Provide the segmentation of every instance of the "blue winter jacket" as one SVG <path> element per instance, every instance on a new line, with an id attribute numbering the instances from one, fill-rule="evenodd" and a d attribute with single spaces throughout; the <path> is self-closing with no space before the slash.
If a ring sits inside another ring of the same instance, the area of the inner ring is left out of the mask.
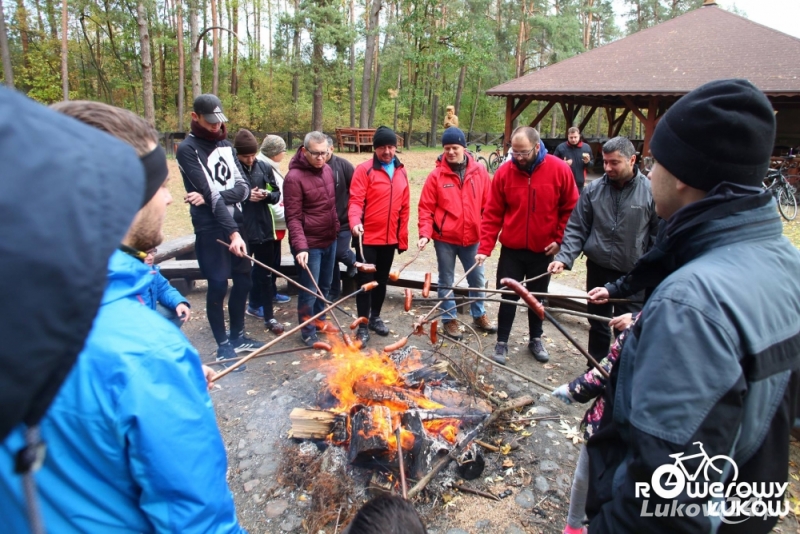
<path id="1" fill-rule="evenodd" d="M 142 297 L 150 282 L 150 267 L 118 250 L 110 257 L 107 287 L 94 325 L 81 355 L 41 423 L 41 434 L 48 447 L 46 460 L 36 476 L 45 528 L 51 533 L 138 533 L 143 532 L 206 533 L 244 533 L 237 521 L 232 496 L 226 481 L 226 455 L 197 353 L 178 330 L 156 312 L 143 305 Z M 0 446 L 0 522 L 3 532 L 28 533 L 21 478 L 13 472 L 13 456 L 23 445 L 22 429 L 17 427 Z"/>
<path id="2" fill-rule="evenodd" d="M 604 393 L 607 404 L 600 427 L 587 444 L 590 467 L 587 513 L 592 533 L 769 533 L 778 518 L 750 518 L 737 525 L 720 523 L 719 517 L 671 513 L 669 517 L 652 517 L 657 505 L 675 510 L 672 500 L 651 492 L 649 498 L 636 494 L 636 483 L 650 483 L 659 466 L 676 463 L 670 455 L 700 453 L 695 443 L 700 441 L 709 457 L 726 454 L 738 464 L 738 483 L 778 483 L 787 481 L 788 443 L 797 391 L 796 372 L 800 365 L 800 253 L 784 236 L 774 200 L 767 194 L 743 191 L 741 186 L 719 185 L 701 201 L 683 208 L 670 218 L 660 241 L 647 258 L 647 267 L 663 276 L 630 333 Z M 688 492 L 686 488 L 673 499 L 678 506 L 705 505 L 712 498 Z M 698 481 L 730 483 L 732 470 L 719 473 L 707 469 Z M 700 458 L 687 462 L 690 474 L 700 466 Z"/>
<path id="3" fill-rule="evenodd" d="M 145 304 L 150 308 L 155 310 L 158 302 L 170 310 L 174 311 L 177 306 L 182 303 L 189 305 L 185 297 L 176 289 L 172 286 L 169 282 L 160 272 L 160 267 L 154 265 L 150 269 L 149 275 L 150 277 L 150 283 L 147 291 L 142 294 Z"/>

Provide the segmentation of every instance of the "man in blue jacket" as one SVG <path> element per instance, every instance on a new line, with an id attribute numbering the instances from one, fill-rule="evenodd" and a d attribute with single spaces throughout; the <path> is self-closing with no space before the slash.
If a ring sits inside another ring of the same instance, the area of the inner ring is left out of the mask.
<path id="1" fill-rule="evenodd" d="M 587 512 L 591 534 L 706 532 L 763 534 L 772 530 L 782 510 L 788 466 L 788 444 L 797 389 L 796 371 L 800 365 L 800 252 L 784 237 L 774 199 L 760 188 L 776 138 L 773 108 L 766 96 L 746 80 L 717 80 L 693 90 L 674 104 L 658 123 L 650 145 L 656 162 L 649 174 L 657 213 L 666 223 L 654 247 L 638 264 L 662 275 L 627 339 L 603 395 L 607 404 L 599 428 L 587 443 L 590 468 Z"/>
<path id="2" fill-rule="evenodd" d="M 94 324 L 76 363 L 40 424 L 41 435 L 48 448 L 44 463 L 34 476 L 39 489 L 42 519 L 48 532 L 67 533 L 107 532 L 242 533 L 226 481 L 227 459 L 198 355 L 180 332 L 146 304 L 143 296 L 149 289 L 151 268 L 144 263 L 145 251 L 161 243 L 163 219 L 172 200 L 165 183 L 168 173 L 164 151 L 157 143 L 157 133 L 143 119 L 127 111 L 96 102 L 73 101 L 55 105 L 56 109 L 107 131 L 132 145 L 140 156 L 147 180 L 144 202 L 118 249 L 108 261 L 108 282 Z M 18 426 L 0 446 L 0 523 L 4 532 L 28 532 L 21 478 L 14 471 L 14 455 L 25 444 L 24 429 Z"/>

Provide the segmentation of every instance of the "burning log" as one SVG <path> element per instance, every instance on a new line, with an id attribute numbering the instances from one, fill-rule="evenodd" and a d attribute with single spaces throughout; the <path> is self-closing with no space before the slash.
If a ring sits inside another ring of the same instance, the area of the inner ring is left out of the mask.
<path id="1" fill-rule="evenodd" d="M 439 388 L 431 388 L 428 394 L 428 398 L 438 403 L 451 408 L 466 408 L 468 412 L 479 413 L 484 415 L 492 412 L 492 408 L 490 404 L 482 399 L 476 398 L 453 389 Z"/>
<path id="2" fill-rule="evenodd" d="M 377 403 L 384 403 L 388 405 L 396 407 L 399 411 L 418 407 L 420 402 L 424 403 L 425 397 L 419 392 L 403 387 L 383 384 L 366 376 L 365 379 L 358 382 L 353 385 L 353 391 L 361 400 L 367 400 Z"/>
<path id="3" fill-rule="evenodd" d="M 386 454 L 390 449 L 390 439 L 392 435 L 391 413 L 388 407 L 382 406 L 368 406 L 361 409 L 351 416 L 351 436 L 348 456 L 351 463 L 358 461 L 370 461 L 373 457 Z"/>

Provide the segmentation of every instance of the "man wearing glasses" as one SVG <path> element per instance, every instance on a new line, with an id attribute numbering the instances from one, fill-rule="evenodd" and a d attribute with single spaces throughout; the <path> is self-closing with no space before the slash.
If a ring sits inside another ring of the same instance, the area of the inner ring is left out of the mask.
<path id="1" fill-rule="evenodd" d="M 566 224 L 578 198 L 578 191 L 570 168 L 564 161 L 549 155 L 536 130 L 531 127 L 520 127 L 512 133 L 511 144 L 512 164 L 505 163 L 496 172 L 492 183 L 490 197 L 483 214 L 480 243 L 476 260 L 481 265 L 491 253 L 499 237 L 501 248 L 497 269 L 497 288 L 502 278 L 508 277 L 519 281 L 545 273 L 554 255 L 559 252 Z M 493 356 L 495 361 L 504 365 L 508 352 L 508 341 L 517 306 L 510 302 L 499 306 L 497 342 Z M 530 353 L 540 362 L 547 362 L 550 358 L 542 342 L 542 320 L 529 311 L 528 316 Z M 546 292 L 550 280 L 547 276 L 526 284 L 528 291 Z M 515 295 L 502 297 L 508 300 L 519 300 Z"/>
<path id="2" fill-rule="evenodd" d="M 303 145 L 292 158 L 284 183 L 284 205 L 292 252 L 300 268 L 299 282 L 316 294 L 315 280 L 323 296 L 330 292 L 336 253 L 336 241 L 340 226 L 336 209 L 333 171 L 326 163 L 328 155 L 328 146 L 325 134 L 313 130 L 305 136 Z M 298 314 L 300 323 L 322 311 L 325 306 L 323 299 L 301 291 L 298 297 Z M 308 347 L 319 341 L 317 328 L 328 330 L 335 327 L 320 320 L 301 328 L 301 339 Z"/>

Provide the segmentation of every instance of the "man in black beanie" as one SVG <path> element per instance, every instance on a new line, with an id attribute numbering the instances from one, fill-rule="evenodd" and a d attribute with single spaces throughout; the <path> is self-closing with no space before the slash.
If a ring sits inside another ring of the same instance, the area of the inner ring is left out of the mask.
<path id="1" fill-rule="evenodd" d="M 746 80 L 720 80 L 705 84 L 676 102 L 657 125 L 650 147 L 656 162 L 649 175 L 657 213 L 665 220 L 653 250 L 641 258 L 652 271 L 664 274 L 626 340 L 606 386 L 601 424 L 587 444 L 590 469 L 587 511 L 590 533 L 661 532 L 768 533 L 785 511 L 789 431 L 794 420 L 793 401 L 797 392 L 795 371 L 800 365 L 800 306 L 795 299 L 775 299 L 775 295 L 800 295 L 800 253 L 784 237 L 773 197 L 761 189 L 776 134 L 773 108 L 764 94 Z M 719 505 L 731 513 L 722 518 Z M 695 476 L 687 485 L 686 472 Z"/>

